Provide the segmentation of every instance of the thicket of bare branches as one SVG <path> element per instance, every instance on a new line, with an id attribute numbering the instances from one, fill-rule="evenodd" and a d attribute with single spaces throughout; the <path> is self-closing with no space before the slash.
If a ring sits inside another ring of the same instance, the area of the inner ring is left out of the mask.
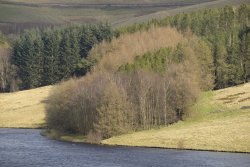
<path id="1" fill-rule="evenodd" d="M 143 70 L 139 70 L 132 73 L 115 74 L 106 72 L 104 73 L 101 72 L 90 75 L 80 80 L 72 80 L 62 84 L 53 90 L 48 101 L 47 110 L 47 122 L 49 127 L 61 131 L 72 133 L 78 133 L 86 135 L 93 131 L 100 134 L 105 138 L 131 131 L 143 129 L 149 129 L 153 127 L 170 124 L 182 119 L 196 98 L 199 88 L 191 75 L 187 73 L 184 66 L 174 64 L 168 67 L 168 71 L 164 74 L 159 74 Z"/>

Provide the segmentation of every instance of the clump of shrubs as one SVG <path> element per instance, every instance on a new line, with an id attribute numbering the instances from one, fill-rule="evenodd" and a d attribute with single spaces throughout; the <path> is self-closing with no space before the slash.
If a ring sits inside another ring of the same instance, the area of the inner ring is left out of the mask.
<path id="1" fill-rule="evenodd" d="M 174 65 L 169 66 L 167 71 L 163 74 L 156 73 L 141 69 L 130 73 L 119 73 L 99 72 L 88 76 L 78 80 L 71 80 L 61 84 L 54 88 L 49 98 L 47 106 L 47 122 L 49 128 L 68 133 L 75 133 L 93 136 L 93 133 L 100 134 L 102 138 L 107 138 L 132 131 L 140 130 L 170 124 L 182 119 L 190 105 L 192 105 L 197 96 L 198 88 L 197 84 L 193 81 L 193 77 L 185 72 L 185 66 L 172 64 Z"/>

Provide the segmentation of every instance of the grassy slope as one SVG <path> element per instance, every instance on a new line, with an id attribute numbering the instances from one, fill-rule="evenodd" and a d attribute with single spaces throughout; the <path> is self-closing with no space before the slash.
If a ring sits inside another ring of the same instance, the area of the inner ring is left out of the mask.
<path id="1" fill-rule="evenodd" d="M 193 108 L 194 114 L 190 118 L 167 127 L 145 131 L 137 132 L 130 134 L 115 137 L 102 141 L 103 144 L 114 145 L 139 146 L 152 147 L 174 148 L 185 149 L 193 149 L 210 150 L 225 151 L 250 152 L 250 109 L 239 109 L 243 106 L 250 106 L 250 83 L 240 86 L 224 89 L 218 91 L 205 93 Z"/>
<path id="2" fill-rule="evenodd" d="M 15 23 L 23 23 L 27 22 L 40 23 L 54 23 L 59 24 L 73 22 L 84 22 L 82 23 L 90 22 L 103 21 L 107 21 L 111 22 L 126 18 L 129 18 L 154 12 L 165 9 L 167 8 L 152 8 L 137 10 L 139 9 L 118 9 L 94 9 L 88 8 L 90 9 L 82 8 L 63 8 L 41 7 L 34 7 L 17 5 L 7 4 L 0 4 L 0 22 Z"/>
<path id="3" fill-rule="evenodd" d="M 243 3 L 249 3 L 249 0 L 127 0 L 81 0 L 75 0 L 71 1 L 67 0 L 52 0 L 54 1 L 44 0 L 33 1 L 31 0 L 0 0 L 0 26 L 6 27 L 7 26 L 14 26 L 9 23 L 24 24 L 30 23 L 37 24 L 55 24 L 78 23 L 92 23 L 102 21 L 108 21 L 115 27 L 133 24 L 147 21 L 154 18 L 163 18 L 168 15 L 172 15 L 183 12 L 188 12 L 205 8 L 209 8 L 220 7 L 227 5 L 237 5 Z M 71 7 L 47 6 L 41 6 L 40 3 L 53 4 L 53 5 L 70 4 L 76 5 L 79 4 L 81 5 L 86 4 L 131 4 L 139 4 L 176 3 L 180 3 L 182 2 L 189 3 L 193 3 L 197 5 L 186 6 L 184 7 L 179 6 L 163 7 L 156 7 L 152 6 L 147 8 L 141 7 L 137 7 L 129 8 L 131 7 L 122 8 L 118 7 L 92 8 Z M 39 5 L 36 7 L 28 6 L 34 4 Z M 1 3 L 1 1 L 6 2 L 10 2 L 9 4 Z M 15 3 L 23 3 L 27 5 L 20 5 Z"/>
<path id="4" fill-rule="evenodd" d="M 114 26 L 118 26 L 130 25 L 136 23 L 140 23 L 148 21 L 152 19 L 162 19 L 167 16 L 172 15 L 174 15 L 180 13 L 185 13 L 194 11 L 199 10 L 211 8 L 217 8 L 222 7 L 226 5 L 239 5 L 243 3 L 249 3 L 249 0 L 215 0 L 217 1 L 206 2 L 194 5 L 176 8 L 163 11 L 159 11 L 154 13 L 149 14 L 131 18 L 127 19 L 119 20 L 113 23 Z"/>
<path id="5" fill-rule="evenodd" d="M 48 87 L 44 87 L 25 91 L 22 91 L 14 93 L 0 93 L 0 127 L 26 128 L 36 128 L 40 127 L 44 125 L 45 110 L 45 106 L 44 102 L 49 93 L 49 91 L 51 88 L 49 85 Z"/>
<path id="6" fill-rule="evenodd" d="M 135 17 L 146 15 L 160 11 L 163 11 L 178 7 L 160 7 L 140 8 L 142 7 L 134 8 L 98 8 L 75 8 L 49 7 L 41 6 L 37 7 L 31 6 L 27 6 L 15 4 L 16 2 L 20 2 L 25 4 L 29 4 L 50 3 L 56 3 L 63 4 L 67 3 L 78 4 L 84 4 L 89 3 L 93 4 L 98 3 L 108 4 L 111 3 L 122 4 L 145 3 L 149 4 L 162 3 L 171 3 L 182 2 L 184 0 L 155 0 L 157 1 L 150 0 L 146 0 L 142 1 L 138 0 L 133 1 L 131 0 L 128 1 L 124 0 L 93 0 L 95 1 L 87 0 L 76 0 L 72 1 L 66 0 L 56 0 L 52 1 L 44 0 L 35 1 L 23 0 L 17 0 L 7 1 L 13 3 L 7 4 L 1 4 L 1 0 L 0 1 L 0 22 L 15 23 L 21 23 L 30 22 L 37 23 L 41 22 L 44 23 L 56 23 L 58 24 L 62 23 L 75 22 L 87 22 L 104 21 L 106 20 L 113 23 L 117 23 L 125 21 Z M 184 2 L 199 3 L 203 3 L 209 0 L 201 0 L 203 1 L 195 0 L 186 0 Z"/>

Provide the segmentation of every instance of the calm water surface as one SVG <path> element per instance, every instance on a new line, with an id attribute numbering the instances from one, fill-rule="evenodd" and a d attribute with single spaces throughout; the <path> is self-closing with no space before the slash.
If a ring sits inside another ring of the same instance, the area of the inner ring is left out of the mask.
<path id="1" fill-rule="evenodd" d="M 161 167 L 219 167 L 250 167 L 250 154 L 226 153 L 222 153 L 198 151 L 190 151 L 168 150 L 161 149 L 141 148 L 111 147 L 82 144 L 75 144 L 50 140 L 40 135 L 40 130 L 20 129 L 0 129 L 0 167 Z"/>

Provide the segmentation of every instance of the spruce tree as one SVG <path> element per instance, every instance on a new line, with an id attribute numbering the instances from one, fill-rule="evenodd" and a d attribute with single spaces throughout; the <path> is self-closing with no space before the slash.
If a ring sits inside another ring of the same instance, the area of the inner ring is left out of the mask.
<path id="1" fill-rule="evenodd" d="M 62 33 L 62 39 L 60 45 L 59 55 L 58 60 L 59 61 L 58 68 L 58 74 L 59 80 L 70 77 L 71 71 L 71 64 L 72 58 L 70 38 L 70 34 L 69 31 L 64 30 Z"/>
<path id="2" fill-rule="evenodd" d="M 240 46 L 240 51 L 242 59 L 242 62 L 241 62 L 243 70 L 243 80 L 244 82 L 248 82 L 250 78 L 250 32 L 249 34 L 250 30 L 250 29 L 244 29 L 246 30 L 242 30 L 240 34 L 240 41 L 241 39 Z"/>
<path id="3" fill-rule="evenodd" d="M 47 85 L 57 83 L 55 82 L 59 81 L 59 66 L 61 65 L 59 62 L 59 56 L 60 52 L 59 51 L 61 39 L 61 34 L 59 30 L 56 30 L 48 29 L 43 32 L 42 39 L 44 43 L 44 53 L 43 51 L 44 57 L 44 65 L 43 72 L 44 70 L 43 77 L 43 85 Z"/>
<path id="4" fill-rule="evenodd" d="M 239 41 L 238 34 L 237 30 L 233 30 L 231 34 L 229 34 L 230 36 L 230 44 L 228 41 L 227 46 L 227 59 L 226 61 L 228 65 L 228 71 L 227 69 L 228 77 L 228 86 L 232 86 L 238 84 L 242 82 L 243 71 L 241 67 L 241 62 L 242 62 L 241 58 L 239 51 Z"/>
<path id="5" fill-rule="evenodd" d="M 33 32 L 34 34 L 33 38 L 33 43 L 34 51 L 32 55 L 31 54 L 32 60 L 32 84 L 31 86 L 35 88 L 36 87 L 38 87 L 42 85 L 42 81 L 43 67 L 43 43 L 40 34 L 41 33 L 37 30 Z"/>
<path id="6" fill-rule="evenodd" d="M 214 44 L 213 49 L 214 64 L 215 68 L 215 88 L 220 88 L 227 87 L 227 83 L 228 79 L 227 72 L 228 67 L 226 62 L 227 54 L 226 48 L 224 42 L 224 34 L 221 33 L 216 35 Z"/>
<path id="7" fill-rule="evenodd" d="M 88 53 L 95 43 L 97 43 L 97 39 L 96 38 L 93 34 L 92 30 L 91 30 L 90 26 L 85 26 L 81 28 L 80 33 L 80 39 L 79 43 L 80 49 L 80 54 L 81 58 L 86 58 Z"/>
<path id="8" fill-rule="evenodd" d="M 81 58 L 80 54 L 79 37 L 80 33 L 78 28 L 76 27 L 75 27 L 70 30 L 70 40 L 71 56 L 72 61 L 71 64 L 71 75 L 76 71 L 78 63 L 80 62 Z"/>

